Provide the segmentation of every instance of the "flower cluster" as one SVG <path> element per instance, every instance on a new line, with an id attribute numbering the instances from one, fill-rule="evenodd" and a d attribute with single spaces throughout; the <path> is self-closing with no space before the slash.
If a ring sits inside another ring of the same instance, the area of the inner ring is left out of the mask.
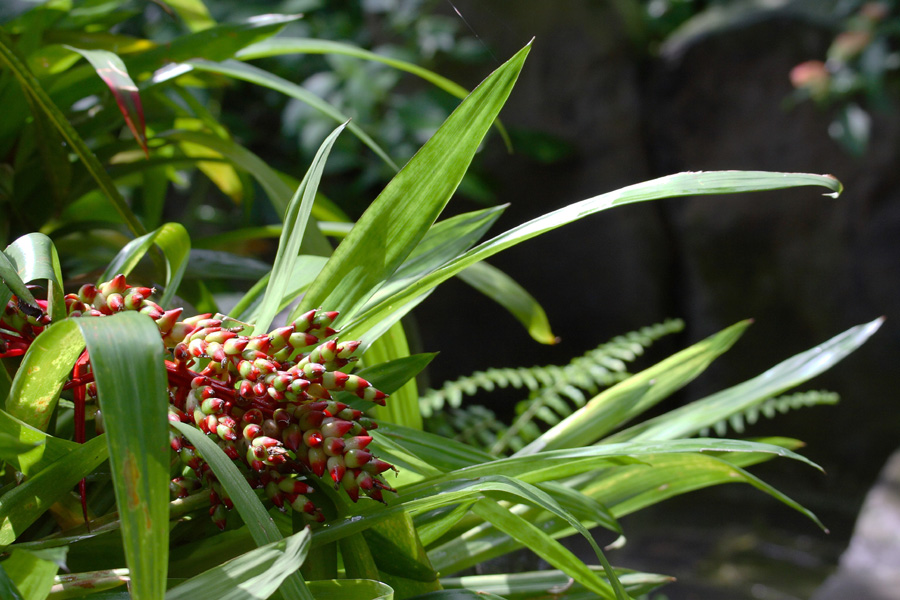
<path id="1" fill-rule="evenodd" d="M 253 487 L 262 489 L 278 509 L 290 508 L 317 522 L 325 518 L 307 495 L 314 491 L 310 475 L 330 478 L 336 489 L 343 489 L 354 502 L 362 495 L 383 502 L 382 490 L 393 491 L 381 475 L 393 466 L 373 456 L 367 448 L 372 439 L 367 432 L 377 424 L 337 396 L 343 392 L 383 406 L 386 395 L 358 376 L 341 371 L 354 360 L 359 341 L 338 342 L 332 324 L 338 313 L 311 310 L 288 325 L 263 335 L 241 336 L 247 325 L 220 315 L 205 314 L 179 320 L 184 309 L 164 310 L 150 299 L 153 289 L 128 285 L 123 275 L 97 286 L 87 285 L 64 298 L 68 316 L 103 316 L 126 310 L 137 310 L 155 320 L 168 353 L 166 364 L 170 395 L 169 420 L 193 424 L 211 437 L 238 466 Z M 169 443 L 180 459 L 170 489 L 175 497 L 184 497 L 206 484 L 210 491 L 212 521 L 223 528 L 231 500 L 197 450 L 172 428 Z M 47 324 L 46 303 L 41 301 L 42 315 L 26 315 L 14 297 L 8 304 L 0 322 L 4 337 L 0 355 L 21 353 Z M 82 387 L 88 400 L 97 398 L 86 354 L 76 366 L 76 376 L 69 387 Z M 95 420 L 102 428 L 102 416 L 98 409 Z"/>

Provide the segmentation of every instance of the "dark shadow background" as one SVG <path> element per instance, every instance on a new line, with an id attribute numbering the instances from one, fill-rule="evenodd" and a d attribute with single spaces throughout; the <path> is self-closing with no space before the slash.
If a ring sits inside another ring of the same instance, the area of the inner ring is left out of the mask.
<path id="1" fill-rule="evenodd" d="M 789 461 L 770 463 L 755 472 L 813 510 L 833 530 L 830 536 L 765 494 L 733 486 L 697 493 L 624 520 L 630 543 L 611 557 L 617 564 L 683 575 L 688 585 L 666 588 L 669 598 L 794 598 L 814 588 L 845 546 L 864 494 L 900 438 L 894 371 L 900 339 L 900 207 L 896 148 L 900 126 L 896 111 L 876 112 L 870 149 L 863 158 L 850 158 L 827 134 L 832 115 L 808 102 L 788 109 L 784 101 L 793 92 L 787 74 L 796 63 L 824 56 L 835 31 L 779 11 L 745 26 L 694 40 L 679 51 L 650 56 L 633 46 L 617 13 L 608 2 L 454 1 L 455 6 L 500 63 L 536 36 L 533 49 L 501 118 L 510 129 L 548 133 L 572 146 L 568 157 L 547 165 L 523 153 L 507 154 L 496 136 L 486 145 L 481 165 L 501 201 L 511 203 L 495 232 L 567 204 L 649 178 L 687 170 L 736 169 L 832 173 L 844 183 L 846 192 L 835 200 L 812 188 L 724 197 L 685 198 L 614 209 L 526 243 L 490 261 L 518 280 L 543 304 L 562 343 L 554 347 L 538 346 L 506 313 L 460 283 L 450 282 L 417 310 L 424 350 L 442 350 L 430 373 L 434 383 L 487 367 L 562 363 L 612 337 L 673 316 L 686 319 L 686 332 L 665 351 L 685 347 L 739 320 L 752 317 L 756 322 L 742 340 L 674 401 L 687 402 L 750 377 L 857 324 L 885 315 L 888 322 L 861 350 L 803 389 L 833 389 L 841 394 L 841 404 L 796 412 L 754 425 L 748 435 L 785 435 L 807 441 L 806 455 L 826 468 L 827 476 Z M 749 545 L 785 568 L 756 573 L 740 556 Z M 781 578 L 802 583 L 787 595 L 767 595 Z M 703 580 L 734 586 L 729 593 L 689 580 L 701 571 Z M 446 74 L 466 85 L 477 85 L 470 71 Z M 729 572 L 721 573 L 721 562 L 737 558 Z M 510 411 L 509 403 L 492 407 Z"/>

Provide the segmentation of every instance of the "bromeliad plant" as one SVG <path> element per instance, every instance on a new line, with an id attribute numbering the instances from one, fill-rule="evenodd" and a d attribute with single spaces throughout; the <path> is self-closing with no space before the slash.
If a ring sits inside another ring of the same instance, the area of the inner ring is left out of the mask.
<path id="1" fill-rule="evenodd" d="M 271 270 L 225 315 L 204 314 L 184 318 L 177 298 L 192 244 L 184 227 L 170 222 L 125 244 L 95 283 L 67 296 L 55 239 L 67 236 L 53 229 L 20 237 L 0 254 L 4 370 L 0 370 L 0 455 L 6 466 L 0 496 L 0 590 L 10 598 L 129 597 L 141 600 L 192 598 L 354 598 L 484 598 L 485 580 L 441 578 L 525 545 L 559 571 L 521 578 L 511 574 L 495 592 L 511 599 L 556 585 L 562 575 L 577 582 L 560 599 L 586 595 L 622 599 L 651 590 L 667 578 L 613 569 L 587 528 L 599 526 L 621 536 L 617 517 L 680 493 L 725 482 L 746 482 L 814 518 L 808 511 L 743 470 L 776 455 L 801 460 L 793 440 L 746 441 L 692 438 L 697 432 L 805 381 L 846 356 L 878 328 L 878 322 L 860 326 L 751 380 L 670 415 L 623 428 L 630 420 L 692 380 L 739 338 L 749 323 L 739 323 L 607 389 L 509 457 L 497 458 L 476 448 L 422 431 L 415 377 L 434 355 L 410 354 L 401 319 L 447 278 L 466 273 L 515 315 L 541 340 L 552 340 L 543 311 L 526 292 L 481 261 L 541 233 L 617 205 L 675 196 L 730 193 L 816 185 L 838 193 L 841 185 L 831 176 L 751 172 L 684 173 L 649 181 L 575 203 L 478 243 L 502 207 L 438 220 L 509 94 L 530 48 L 526 47 L 482 82 L 349 228 L 323 225 L 312 216 L 324 164 L 342 126 L 327 138 L 285 210 L 278 252 Z M 77 136 L 34 80 L 11 61 L 25 92 L 63 135 Z M 141 223 L 99 170 L 91 194 L 117 207 L 126 225 Z M 590 542 L 600 566 L 587 566 L 557 540 L 577 532 Z M 308 238 L 325 230 L 344 237 L 329 256 L 306 254 Z M 85 433 L 83 408 L 96 399 L 103 432 L 91 437 Z M 88 146 L 71 137 L 74 153 L 89 166 L 100 164 Z M 45 294 L 27 285 L 46 281 Z"/>

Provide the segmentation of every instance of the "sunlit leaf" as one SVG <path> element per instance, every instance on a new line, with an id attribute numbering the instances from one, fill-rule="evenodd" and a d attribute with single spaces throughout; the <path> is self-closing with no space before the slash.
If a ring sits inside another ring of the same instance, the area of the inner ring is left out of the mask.
<path id="1" fill-rule="evenodd" d="M 165 600 L 194 600 L 201 597 L 222 600 L 264 600 L 274 593 L 285 579 L 300 568 L 309 550 L 310 533 L 308 528 L 294 535 L 262 546 L 224 563 L 170 589 L 165 595 Z"/>
<path id="2" fill-rule="evenodd" d="M 122 312 L 111 316 L 74 319 L 83 334 L 89 354 L 106 431 L 113 482 L 120 517 L 125 557 L 131 573 L 131 593 L 135 600 L 157 600 L 165 589 L 168 558 L 169 458 L 167 423 L 168 397 L 163 348 L 158 327 L 148 316 L 135 312 Z"/>
<path id="3" fill-rule="evenodd" d="M 301 302 L 302 310 L 324 306 L 341 312 L 344 319 L 351 316 L 402 263 L 422 239 L 455 191 L 485 134 L 508 96 L 529 51 L 529 46 L 522 50 L 485 80 L 456 110 L 407 165 L 397 174 L 370 206 L 336 250 Z"/>

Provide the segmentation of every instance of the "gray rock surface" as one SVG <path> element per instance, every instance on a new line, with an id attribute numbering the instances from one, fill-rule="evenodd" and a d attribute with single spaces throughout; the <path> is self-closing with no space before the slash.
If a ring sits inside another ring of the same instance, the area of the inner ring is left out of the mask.
<path id="1" fill-rule="evenodd" d="M 837 572 L 829 578 L 811 600 L 900 600 L 900 451 L 896 451 L 892 456 L 883 470 L 876 484 L 867 495 L 848 548 L 841 558 Z"/>

